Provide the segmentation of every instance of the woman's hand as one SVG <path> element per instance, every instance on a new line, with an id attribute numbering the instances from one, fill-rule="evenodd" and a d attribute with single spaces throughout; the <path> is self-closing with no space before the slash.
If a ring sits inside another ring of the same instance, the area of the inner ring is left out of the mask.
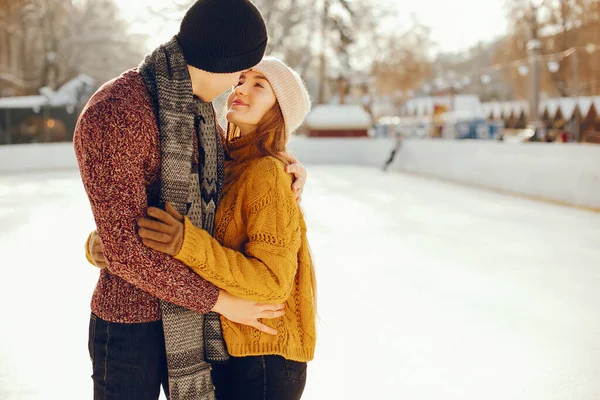
<path id="1" fill-rule="evenodd" d="M 302 195 L 307 179 L 307 172 L 303 165 L 293 156 L 289 153 L 285 152 L 280 152 L 279 155 L 286 159 L 290 164 L 286 168 L 286 172 L 292 174 L 294 177 L 294 181 L 292 186 L 292 190 L 296 196 L 296 200 L 299 204 L 302 199 Z"/>
<path id="2" fill-rule="evenodd" d="M 276 330 L 260 322 L 259 319 L 273 319 L 281 317 L 285 314 L 284 305 L 280 304 L 266 304 L 244 299 L 238 298 L 225 291 L 220 289 L 217 302 L 211 311 L 217 312 L 229 320 L 241 324 L 253 327 L 262 332 L 271 335 L 278 335 Z"/>
<path id="3" fill-rule="evenodd" d="M 103 250 L 101 239 L 95 230 L 91 235 L 88 245 L 88 251 L 91 259 L 94 265 L 101 269 L 107 268 L 107 261 L 104 255 Z"/>
<path id="4" fill-rule="evenodd" d="M 166 211 L 153 207 L 148 208 L 148 216 L 152 218 L 142 218 L 138 219 L 138 233 L 145 245 L 155 250 L 174 256 L 178 254 L 183 243 L 184 229 L 184 218 L 168 201 L 165 206 Z"/>

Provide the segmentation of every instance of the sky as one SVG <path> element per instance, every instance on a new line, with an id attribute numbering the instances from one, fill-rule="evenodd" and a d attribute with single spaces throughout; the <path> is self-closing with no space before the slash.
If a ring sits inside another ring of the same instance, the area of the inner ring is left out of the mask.
<path id="1" fill-rule="evenodd" d="M 453 52 L 465 50 L 481 41 L 488 41 L 503 34 L 506 30 L 506 22 L 503 6 L 505 0 L 381 0 L 387 3 L 390 9 L 398 9 L 400 16 L 399 26 L 409 26 L 411 14 L 415 15 L 420 22 L 430 27 L 432 31 L 432 39 L 437 45 L 436 51 L 447 52 Z M 163 0 L 116 0 L 128 19 L 137 20 L 134 30 L 154 34 L 149 44 L 151 48 L 167 40 L 176 33 L 179 24 L 173 23 L 157 32 L 155 22 L 150 18 L 144 18 L 140 11 L 149 5 L 158 5 L 165 4 Z"/>
<path id="2" fill-rule="evenodd" d="M 507 26 L 504 9 L 504 0 L 386 0 L 391 6 L 399 10 L 401 17 L 405 15 L 405 23 L 400 25 L 408 25 L 411 13 L 414 13 L 420 22 L 431 28 L 432 38 L 437 45 L 437 50 L 444 52 L 453 52 L 465 50 L 481 41 L 489 41 L 505 33 Z"/>

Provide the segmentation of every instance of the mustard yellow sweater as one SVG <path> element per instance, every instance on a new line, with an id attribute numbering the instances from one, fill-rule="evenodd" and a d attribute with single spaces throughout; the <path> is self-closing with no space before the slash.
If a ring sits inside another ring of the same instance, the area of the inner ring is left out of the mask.
<path id="1" fill-rule="evenodd" d="M 290 360 L 308 361 L 313 358 L 316 338 L 315 331 L 315 307 L 312 290 L 312 265 L 306 234 L 306 226 L 300 209 L 291 190 L 292 178 L 285 172 L 283 163 L 275 158 L 259 156 L 253 144 L 254 135 L 249 135 L 228 144 L 232 161 L 227 161 L 223 194 L 216 214 L 214 238 L 205 231 L 196 227 L 186 218 L 182 249 L 175 257 L 206 280 L 238 297 L 269 303 L 285 303 L 286 315 L 278 319 L 261 321 L 277 330 L 277 337 L 263 334 L 253 328 L 237 324 L 222 317 L 223 332 L 229 353 L 234 356 L 267 355 L 280 355 Z"/>

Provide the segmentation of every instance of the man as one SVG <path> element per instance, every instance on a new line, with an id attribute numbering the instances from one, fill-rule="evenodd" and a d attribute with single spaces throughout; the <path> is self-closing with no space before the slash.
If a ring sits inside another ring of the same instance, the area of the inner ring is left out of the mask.
<path id="1" fill-rule="evenodd" d="M 261 14 L 249 0 L 199 0 L 187 12 L 176 37 L 149 54 L 138 69 L 128 71 L 105 85 L 90 99 L 77 124 L 74 141 L 81 177 L 90 202 L 107 261 L 107 268 L 102 271 L 92 299 L 89 345 L 92 360 L 95 399 L 158 399 L 161 383 L 172 400 L 214 398 L 209 365 L 205 360 L 224 361 L 228 358 L 220 334 L 219 317 L 212 310 L 231 320 L 265 330 L 258 318 L 276 318 L 283 315 L 282 305 L 263 305 L 236 298 L 206 282 L 174 259 L 145 247 L 137 234 L 136 220 L 145 215 L 148 206 L 161 206 L 168 201 L 197 225 L 212 233 L 215 213 L 223 182 L 223 150 L 211 100 L 236 83 L 241 71 L 251 68 L 262 59 L 267 45 L 267 32 Z M 291 168 L 298 178 L 294 188 L 299 198 L 305 179 L 305 170 L 298 163 Z"/>

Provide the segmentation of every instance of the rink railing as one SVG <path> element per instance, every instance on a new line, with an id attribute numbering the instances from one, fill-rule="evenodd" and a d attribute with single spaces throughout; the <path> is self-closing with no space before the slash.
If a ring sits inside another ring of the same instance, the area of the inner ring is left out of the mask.
<path id="1" fill-rule="evenodd" d="M 566 143 L 507 143 L 477 140 L 472 141 L 434 140 L 405 140 L 390 170 L 406 172 L 549 201 L 600 210 L 600 145 L 593 145 Z M 380 167 L 388 157 L 395 143 L 390 139 L 356 139 L 294 138 L 290 144 L 290 150 L 306 165 L 356 165 L 370 167 Z M 68 143 L 0 146 L 0 173 L 23 173 L 69 169 L 74 170 L 77 166 L 72 144 Z"/>
<path id="2" fill-rule="evenodd" d="M 600 145 L 568 143 L 516 143 L 476 140 L 461 141 L 447 140 L 410 140 L 405 142 L 393 166 L 395 170 L 422 175 L 512 194 L 600 211 Z"/>

